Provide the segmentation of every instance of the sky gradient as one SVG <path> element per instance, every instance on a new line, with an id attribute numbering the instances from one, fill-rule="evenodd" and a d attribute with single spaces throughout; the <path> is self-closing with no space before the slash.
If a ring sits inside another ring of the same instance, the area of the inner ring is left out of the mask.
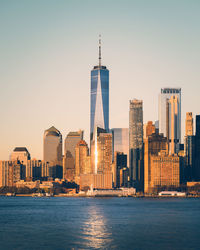
<path id="1" fill-rule="evenodd" d="M 0 32 L 1 36 L 0 47 L 0 115 L 1 119 L 0 128 L 0 160 L 7 160 L 15 146 L 26 146 L 30 153 L 32 158 L 43 159 L 43 131 L 54 125 L 62 134 L 64 139 L 69 131 L 85 130 L 85 139 L 89 144 L 90 108 L 90 71 L 98 62 L 98 34 L 102 35 L 102 64 L 107 66 L 110 71 L 110 127 L 128 127 L 129 100 L 135 98 L 144 100 L 144 122 L 158 119 L 158 95 L 162 87 L 182 87 L 182 138 L 184 134 L 185 112 L 192 111 L 194 115 L 200 114 L 200 74 L 199 70 L 200 46 L 200 0 L 194 0 L 150 0 L 97 1 L 93 0 L 54 1 L 48 0 L 38 1 L 0 0 Z"/>

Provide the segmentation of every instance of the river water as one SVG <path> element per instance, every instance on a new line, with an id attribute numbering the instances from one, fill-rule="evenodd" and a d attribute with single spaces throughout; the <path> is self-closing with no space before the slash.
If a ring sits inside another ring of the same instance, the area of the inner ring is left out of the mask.
<path id="1" fill-rule="evenodd" d="M 67 198 L 49 197 L 51 198 L 27 197 L 0 197 L 0 249 L 66 249 L 148 249 L 200 249 L 200 198 Z"/>

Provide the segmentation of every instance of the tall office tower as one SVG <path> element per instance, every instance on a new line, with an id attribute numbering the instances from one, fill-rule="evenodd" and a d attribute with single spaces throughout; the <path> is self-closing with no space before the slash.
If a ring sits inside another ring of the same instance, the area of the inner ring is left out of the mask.
<path id="1" fill-rule="evenodd" d="M 178 153 L 179 149 L 180 142 L 179 131 L 179 107 L 180 105 L 179 100 L 177 96 L 172 95 L 170 99 L 168 101 L 168 110 L 169 118 L 168 125 L 169 123 L 167 134 L 168 135 L 167 137 L 169 140 L 169 150 L 170 154 L 173 154 Z"/>
<path id="2" fill-rule="evenodd" d="M 26 168 L 26 180 L 29 181 L 34 180 L 38 180 L 43 179 L 49 177 L 49 163 L 44 161 L 34 159 L 32 160 L 28 160 Z"/>
<path id="3" fill-rule="evenodd" d="M 154 133 L 156 133 L 156 128 L 152 121 L 148 121 L 145 125 L 144 123 L 143 130 L 143 139 L 147 139 L 146 138 Z"/>
<path id="4" fill-rule="evenodd" d="M 114 156 L 114 152 L 123 152 L 126 156 L 127 154 L 127 159 L 129 159 L 129 129 L 127 128 L 114 128 L 112 129 L 111 129 L 113 136 L 113 158 Z M 129 162 L 126 163 L 129 165 Z"/>
<path id="5" fill-rule="evenodd" d="M 11 158 L 10 156 L 11 161 L 20 161 L 22 164 L 27 165 L 27 161 L 31 159 L 30 153 L 29 152 L 26 147 L 16 147 L 11 154 Z"/>
<path id="6" fill-rule="evenodd" d="M 91 173 L 90 168 L 90 163 L 88 166 L 88 159 L 89 149 L 87 143 L 83 140 L 80 140 L 76 146 L 75 151 L 75 176 L 80 176 L 82 174 L 89 174 Z"/>
<path id="7" fill-rule="evenodd" d="M 98 137 L 97 138 L 97 150 L 95 166 L 95 173 L 105 174 L 105 173 L 113 171 L 112 170 L 112 134 L 110 133 L 100 133 Z"/>
<path id="8" fill-rule="evenodd" d="M 5 186 L 14 186 L 14 184 L 18 181 L 24 177 L 22 176 L 23 172 L 22 169 L 23 165 L 17 160 L 15 161 L 0 161 L 0 187 Z"/>
<path id="9" fill-rule="evenodd" d="M 97 126 L 94 132 L 94 138 L 91 142 L 91 166 L 92 174 L 81 175 L 80 181 L 80 185 L 82 189 L 85 185 L 89 186 L 93 186 L 93 188 L 102 189 L 108 189 L 112 188 L 112 133 L 107 133 L 106 130 L 98 127 Z"/>
<path id="10" fill-rule="evenodd" d="M 99 40 L 99 62 L 98 66 L 94 66 L 93 70 L 91 72 L 91 88 L 90 109 L 90 140 L 91 142 L 94 138 L 94 132 L 96 128 L 97 127 L 99 127 L 105 129 L 108 133 L 109 127 L 109 70 L 105 67 L 107 66 L 102 66 L 101 61 L 101 40 Z"/>
<path id="11" fill-rule="evenodd" d="M 165 89 L 161 89 L 161 93 L 159 95 L 159 133 L 163 133 L 166 138 L 168 136 L 167 132 L 168 128 L 168 118 L 169 120 L 168 111 L 168 101 L 171 97 L 172 96 L 176 96 L 178 100 L 179 106 L 178 105 L 177 120 L 177 136 L 179 140 L 180 143 L 181 141 L 181 88 L 163 88 Z"/>
<path id="12" fill-rule="evenodd" d="M 130 173 L 130 179 L 131 185 L 132 185 L 141 190 L 143 189 L 143 180 L 144 175 L 143 170 L 143 101 L 134 99 L 130 101 L 129 120 L 129 155 L 130 161 L 129 165 Z"/>
<path id="13" fill-rule="evenodd" d="M 198 181 L 200 181 L 200 115 L 196 115 L 196 127 L 195 144 L 195 167 L 193 173 L 193 180 Z"/>
<path id="14" fill-rule="evenodd" d="M 114 187 L 118 188 L 122 186 L 127 186 L 128 180 L 128 176 L 127 159 L 127 154 L 126 156 L 123 152 L 119 152 L 115 151 L 114 156 L 114 161 L 112 165 L 113 181 Z"/>
<path id="15" fill-rule="evenodd" d="M 154 133 L 156 134 L 149 135 L 144 141 L 144 192 L 147 193 L 151 192 L 151 173 L 152 169 L 151 164 L 151 156 L 156 155 L 161 151 L 164 150 L 168 152 L 168 145 L 167 138 L 162 136 L 164 135 L 162 134 Z"/>
<path id="16" fill-rule="evenodd" d="M 159 133 L 159 120 L 156 120 L 155 123 L 155 128 L 158 133 Z"/>
<path id="17" fill-rule="evenodd" d="M 43 160 L 47 162 L 52 166 L 58 165 L 62 165 L 62 136 L 59 130 L 57 130 L 53 125 L 52 127 L 44 131 L 43 142 Z"/>
<path id="18" fill-rule="evenodd" d="M 69 132 L 65 140 L 65 145 L 63 163 L 63 177 L 69 181 L 74 181 L 75 175 L 75 150 L 77 143 L 81 140 L 83 140 L 83 135 L 84 131 L 80 130 L 79 131 L 73 132 Z"/>
<path id="19" fill-rule="evenodd" d="M 185 128 L 185 136 L 192 136 L 193 134 L 193 119 L 192 112 L 188 112 L 186 113 Z"/>
<path id="20" fill-rule="evenodd" d="M 186 167 L 184 175 L 185 175 L 185 180 L 187 181 L 191 181 L 192 179 L 193 174 L 195 165 L 195 137 L 193 134 L 193 121 L 192 112 L 187 112 L 186 115 L 185 126 L 185 130 L 184 147 L 185 163 L 185 167 Z"/>

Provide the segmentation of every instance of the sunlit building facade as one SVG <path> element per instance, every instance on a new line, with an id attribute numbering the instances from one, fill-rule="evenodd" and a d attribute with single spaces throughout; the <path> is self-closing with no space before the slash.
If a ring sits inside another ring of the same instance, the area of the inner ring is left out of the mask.
<path id="1" fill-rule="evenodd" d="M 152 121 L 148 121 L 145 125 L 144 123 L 143 130 L 143 139 L 147 139 L 146 138 L 154 133 L 156 133 L 156 128 Z"/>
<path id="2" fill-rule="evenodd" d="M 169 143 L 169 152 L 170 154 L 174 154 L 178 153 L 180 145 L 180 136 L 179 132 L 180 127 L 179 120 L 179 114 L 180 106 L 179 99 L 176 95 L 172 95 L 170 99 L 168 101 L 168 109 L 167 107 L 168 113 L 168 117 L 167 132 L 167 136 Z"/>
<path id="3" fill-rule="evenodd" d="M 46 130 L 45 129 L 43 140 L 43 159 L 45 162 L 49 162 L 50 165 L 62 165 L 62 136 L 59 130 L 57 130 L 53 125 L 52 127 Z"/>
<path id="4" fill-rule="evenodd" d="M 106 67 L 101 65 L 101 44 L 99 41 L 99 64 L 98 66 L 94 66 L 93 70 L 91 72 L 91 83 L 90 104 L 90 140 L 94 140 L 94 132 L 97 126 L 103 129 L 105 129 L 108 133 L 109 127 L 109 71 Z"/>
<path id="5" fill-rule="evenodd" d="M 74 181 L 75 179 L 75 160 L 76 150 L 75 150 L 78 143 L 82 140 L 83 140 L 84 131 L 80 130 L 79 131 L 69 132 L 66 137 L 65 141 L 65 145 L 63 161 L 63 176 L 66 180 L 70 181 Z"/>
<path id="6" fill-rule="evenodd" d="M 129 157 L 130 161 L 129 165 L 130 173 L 130 179 L 131 185 L 132 185 L 140 189 L 144 188 L 143 187 L 143 180 L 144 176 L 143 169 L 143 161 L 144 163 L 143 154 L 143 101 L 135 99 L 130 101 L 129 118 Z"/>
<path id="7" fill-rule="evenodd" d="M 14 186 L 16 182 L 17 182 L 21 179 L 24 179 L 24 171 L 25 173 L 24 165 L 23 165 L 17 160 L 15 161 L 0 161 L 0 187 L 6 186 L 10 186 L 10 187 Z"/>
<path id="8" fill-rule="evenodd" d="M 163 188 L 174 187 L 179 187 L 180 185 L 181 180 L 180 167 L 180 159 L 178 155 L 169 155 L 164 151 L 160 151 L 160 152 L 157 156 L 152 154 L 151 159 L 151 176 L 150 187 L 153 191 L 154 188 L 160 188 L 165 187 Z"/>
<path id="9" fill-rule="evenodd" d="M 91 173 L 90 166 L 89 161 L 88 163 L 89 149 L 87 143 L 83 140 L 80 140 L 76 146 L 75 151 L 75 174 L 76 176 L 80 176 L 82 174 L 87 174 Z"/>
<path id="10" fill-rule="evenodd" d="M 165 137 L 168 137 L 168 126 L 169 120 L 168 122 L 169 116 L 167 115 L 168 109 L 168 101 L 172 96 L 176 96 L 179 104 L 178 106 L 177 115 L 177 122 L 176 120 L 177 126 L 177 137 L 180 143 L 181 141 L 181 88 L 163 88 L 162 87 L 161 92 L 159 95 L 159 133 L 163 133 Z"/>
<path id="11" fill-rule="evenodd" d="M 152 135 L 146 136 L 148 137 L 144 139 L 144 192 L 147 193 L 151 192 L 152 174 L 152 173 L 151 158 L 153 156 L 157 156 L 158 154 L 161 150 L 166 150 L 164 151 L 168 152 L 168 143 L 167 138 L 162 135 L 164 134 L 153 133 Z"/>
<path id="12" fill-rule="evenodd" d="M 10 158 L 12 162 L 13 161 L 19 161 L 25 165 L 27 165 L 28 160 L 32 159 L 31 158 L 30 154 L 26 147 L 16 147 L 11 154 Z"/>

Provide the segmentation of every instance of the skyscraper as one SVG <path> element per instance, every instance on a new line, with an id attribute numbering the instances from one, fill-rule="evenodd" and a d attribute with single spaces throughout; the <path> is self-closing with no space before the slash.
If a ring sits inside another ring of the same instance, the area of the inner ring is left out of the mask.
<path id="1" fill-rule="evenodd" d="M 105 129 L 108 133 L 109 127 L 109 71 L 106 67 L 101 65 L 101 41 L 99 38 L 99 64 L 92 69 L 91 74 L 91 89 L 90 110 L 90 140 L 94 140 L 93 139 L 94 132 L 97 126 L 98 127 Z"/>
<path id="2" fill-rule="evenodd" d="M 163 133 L 165 137 L 168 137 L 167 133 L 168 127 L 168 122 L 169 116 L 167 115 L 168 111 L 168 101 L 171 97 L 172 96 L 176 96 L 178 100 L 179 105 L 177 115 L 177 136 L 180 143 L 181 141 L 181 88 L 163 88 L 165 89 L 161 89 L 161 93 L 159 95 L 159 133 Z"/>
<path id="3" fill-rule="evenodd" d="M 192 112 L 188 112 L 186 113 L 185 128 L 185 136 L 192 136 L 193 134 L 193 119 Z"/>
<path id="4" fill-rule="evenodd" d="M 184 145 L 185 163 L 186 167 L 185 172 L 185 178 L 187 181 L 191 181 L 193 177 L 194 170 L 195 164 L 195 137 L 193 134 L 193 121 L 192 112 L 188 112 L 186 113 L 185 128 L 185 132 Z"/>
<path id="5" fill-rule="evenodd" d="M 150 192 L 151 186 L 151 171 L 152 173 L 151 158 L 153 156 L 158 155 L 159 152 L 164 150 L 167 151 L 168 151 L 168 145 L 167 138 L 162 136 L 164 135 L 162 134 L 154 133 L 151 135 L 147 136 L 144 140 L 144 192 L 146 193 Z"/>
<path id="6" fill-rule="evenodd" d="M 91 172 L 90 165 L 88 161 L 88 157 L 89 151 L 87 143 L 83 140 L 80 140 L 76 146 L 75 151 L 76 156 L 75 159 L 75 174 L 76 176 L 80 176 L 82 174 L 90 174 Z"/>
<path id="7" fill-rule="evenodd" d="M 75 175 L 75 150 L 77 143 L 81 140 L 83 140 L 83 131 L 81 130 L 73 132 L 69 132 L 65 140 L 65 145 L 63 163 L 63 177 L 68 180 L 70 181 L 74 181 Z"/>
<path id="8" fill-rule="evenodd" d="M 114 161 L 112 165 L 113 181 L 113 185 L 118 188 L 122 186 L 126 186 L 128 181 L 128 177 L 127 160 L 127 155 L 122 152 L 119 152 L 115 151 L 114 156 Z"/>
<path id="9" fill-rule="evenodd" d="M 25 165 L 27 165 L 27 161 L 31 159 L 30 153 L 29 152 L 26 147 L 16 147 L 11 154 L 11 161 L 19 161 Z"/>
<path id="10" fill-rule="evenodd" d="M 152 121 L 148 121 L 145 125 L 144 123 L 143 130 L 143 139 L 147 139 L 146 138 L 154 133 L 156 133 L 156 128 Z"/>
<path id="11" fill-rule="evenodd" d="M 170 99 L 168 101 L 167 115 L 169 118 L 168 120 L 167 137 L 169 141 L 169 150 L 170 154 L 173 154 L 178 153 L 179 149 L 180 139 L 179 130 L 180 126 L 179 121 L 179 107 L 180 103 L 179 102 L 179 98 L 176 96 L 172 95 Z"/>
<path id="12" fill-rule="evenodd" d="M 113 136 L 113 158 L 114 156 L 114 152 L 123 152 L 126 156 L 127 154 L 127 159 L 129 159 L 129 128 L 115 128 L 111 129 Z M 127 162 L 128 167 L 129 166 L 129 162 Z"/>
<path id="13" fill-rule="evenodd" d="M 200 115 L 196 115 L 196 127 L 195 144 L 195 167 L 193 173 L 193 180 L 200 181 Z"/>
<path id="14" fill-rule="evenodd" d="M 131 184 L 140 189 L 144 188 L 143 187 L 143 180 L 144 176 L 143 169 L 143 101 L 134 99 L 130 101 L 129 120 L 129 154 L 130 162 L 129 166 L 130 170 L 130 180 Z"/>
<path id="15" fill-rule="evenodd" d="M 47 162 L 49 162 L 50 165 L 62 165 L 62 136 L 59 130 L 57 130 L 53 125 L 52 127 L 44 131 L 43 144 L 43 160 Z"/>

